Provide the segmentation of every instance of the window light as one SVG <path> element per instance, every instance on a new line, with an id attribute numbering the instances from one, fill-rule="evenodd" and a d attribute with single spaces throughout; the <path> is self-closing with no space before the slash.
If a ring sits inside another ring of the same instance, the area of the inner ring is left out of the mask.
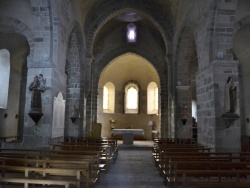
<path id="1" fill-rule="evenodd" d="M 136 42 L 136 38 L 137 34 L 136 31 L 136 27 L 133 23 L 129 23 L 131 24 L 128 24 L 127 29 L 127 38 L 128 42 Z"/>
<path id="2" fill-rule="evenodd" d="M 9 88 L 10 70 L 10 54 L 8 50 L 6 49 L 1 49 L 0 52 L 0 89 L 1 87 L 0 94 L 0 108 L 5 109 L 7 109 L 8 96 Z"/>

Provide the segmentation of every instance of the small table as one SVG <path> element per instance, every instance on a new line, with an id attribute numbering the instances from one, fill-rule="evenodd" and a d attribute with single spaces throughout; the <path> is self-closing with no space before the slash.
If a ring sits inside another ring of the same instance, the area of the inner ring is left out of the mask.
<path id="1" fill-rule="evenodd" d="M 133 144 L 134 136 L 134 134 L 139 134 L 143 135 L 144 134 L 144 130 L 142 129 L 113 129 L 112 132 L 112 134 L 122 134 L 123 136 L 123 144 Z"/>

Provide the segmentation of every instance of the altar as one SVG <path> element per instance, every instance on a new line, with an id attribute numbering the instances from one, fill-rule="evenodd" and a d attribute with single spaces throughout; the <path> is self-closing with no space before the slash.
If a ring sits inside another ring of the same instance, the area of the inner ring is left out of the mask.
<path id="1" fill-rule="evenodd" d="M 113 129 L 112 132 L 112 134 L 122 134 L 123 136 L 123 144 L 133 144 L 134 136 L 135 134 L 139 134 L 143 135 L 144 134 L 144 130 L 142 129 Z"/>

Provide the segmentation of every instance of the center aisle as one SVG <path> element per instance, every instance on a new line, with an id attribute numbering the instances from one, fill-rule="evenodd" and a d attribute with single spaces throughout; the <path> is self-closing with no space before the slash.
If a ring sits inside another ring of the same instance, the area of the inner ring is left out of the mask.
<path id="1" fill-rule="evenodd" d="M 152 142 L 144 141 L 146 142 L 134 141 L 136 143 L 133 145 L 127 145 L 119 144 L 119 154 L 116 163 L 112 164 L 110 169 L 107 174 L 103 173 L 101 174 L 100 183 L 95 186 L 95 188 L 166 188 L 163 183 L 163 179 L 160 176 L 155 166 L 154 161 L 152 154 Z"/>

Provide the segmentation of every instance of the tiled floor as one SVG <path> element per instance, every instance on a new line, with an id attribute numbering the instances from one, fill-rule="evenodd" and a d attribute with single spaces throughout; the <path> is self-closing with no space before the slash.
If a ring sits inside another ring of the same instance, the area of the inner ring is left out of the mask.
<path id="1" fill-rule="evenodd" d="M 116 163 L 111 166 L 110 170 L 107 174 L 103 173 L 101 176 L 100 183 L 95 186 L 95 188 L 160 188 L 167 187 L 163 185 L 163 180 L 160 176 L 155 166 L 151 151 L 152 151 L 152 141 L 134 141 L 134 145 L 123 145 L 121 140 L 119 143 L 119 155 Z"/>

